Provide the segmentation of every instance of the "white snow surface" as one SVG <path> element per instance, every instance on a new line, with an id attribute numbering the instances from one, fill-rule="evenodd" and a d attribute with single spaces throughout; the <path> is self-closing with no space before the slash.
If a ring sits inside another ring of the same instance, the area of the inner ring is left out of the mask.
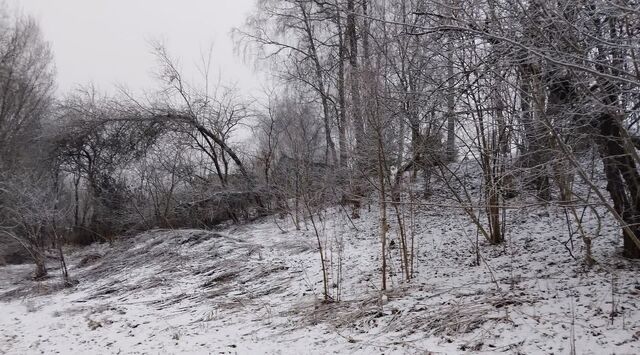
<path id="1" fill-rule="evenodd" d="M 506 244 L 494 247 L 480 240 L 481 265 L 476 265 L 476 228 L 460 208 L 418 207 L 414 225 L 417 254 L 415 278 L 403 283 L 397 247 L 390 249 L 392 259 L 388 291 L 381 293 L 378 212 L 375 204 L 362 207 L 362 217 L 351 223 L 343 208 L 330 208 L 316 221 L 327 255 L 332 296 L 341 290 L 340 302 L 322 302 L 322 281 L 316 237 L 310 221 L 296 230 L 290 220 L 270 218 L 217 231 L 187 230 L 154 230 L 132 237 L 123 237 L 112 245 L 100 244 L 68 250 L 69 272 L 80 283 L 72 288 L 62 289 L 52 260 L 50 273 L 56 277 L 42 282 L 28 281 L 31 265 L 0 267 L 0 354 L 174 354 L 456 354 L 460 353 L 549 354 L 584 354 L 640 354 L 640 264 L 620 257 L 621 238 L 614 222 L 605 219 L 600 235 L 593 242 L 593 253 L 597 264 L 589 268 L 582 263 L 583 245 L 578 235 L 573 236 L 573 259 L 569 253 L 570 245 L 563 206 L 550 205 L 508 210 Z M 390 208 L 390 240 L 398 237 L 394 211 Z M 585 227 L 593 231 L 596 219 L 586 216 Z M 339 260 L 343 268 L 340 280 L 337 275 Z"/>

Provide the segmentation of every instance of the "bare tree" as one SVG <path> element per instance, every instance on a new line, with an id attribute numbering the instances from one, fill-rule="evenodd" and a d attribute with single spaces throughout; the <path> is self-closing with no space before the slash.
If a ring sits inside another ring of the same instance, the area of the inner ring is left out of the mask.
<path id="1" fill-rule="evenodd" d="M 206 61 L 203 69 L 204 83 L 204 89 L 199 89 L 185 81 L 174 59 L 170 57 L 164 45 L 157 42 L 154 46 L 154 53 L 158 59 L 160 66 L 158 75 L 164 87 L 158 100 L 147 104 L 142 104 L 129 95 L 130 99 L 140 108 L 145 118 L 169 124 L 172 129 L 191 137 L 194 144 L 199 149 L 201 153 L 208 157 L 214 166 L 221 183 L 225 185 L 229 173 L 229 169 L 227 157 L 233 161 L 240 173 L 244 178 L 248 187 L 253 187 L 255 181 L 229 140 L 230 136 L 244 119 L 248 116 L 248 105 L 240 99 L 235 88 L 211 87 L 209 75 L 210 61 Z"/>
<path id="2" fill-rule="evenodd" d="M 154 143 L 164 129 L 160 124 L 148 120 L 132 119 L 131 116 L 140 117 L 136 112 L 105 96 L 90 87 L 71 96 L 61 103 L 57 114 L 58 120 L 49 130 L 49 135 L 53 145 L 53 154 L 59 162 L 63 171 L 74 176 L 75 203 L 74 210 L 74 227 L 79 235 L 84 235 L 87 242 L 94 240 L 96 235 L 101 239 L 107 239 L 127 228 L 124 226 L 129 223 L 127 217 L 128 203 L 131 192 L 128 188 L 123 173 L 131 163 L 141 158 Z M 84 213 L 80 216 L 80 187 L 85 187 L 87 192 Z"/>
<path id="3" fill-rule="evenodd" d="M 0 168 L 9 169 L 13 166 L 17 165 L 19 160 L 33 151 L 26 142 L 32 141 L 38 134 L 42 120 L 50 108 L 54 83 L 54 73 L 52 56 L 48 43 L 43 40 L 38 24 L 32 18 L 0 16 Z"/>
<path id="4" fill-rule="evenodd" d="M 0 223 L 0 235 L 16 240 L 29 252 L 35 264 L 34 279 L 40 279 L 47 276 L 46 252 L 49 244 L 53 243 L 59 247 L 59 237 L 58 223 L 65 219 L 66 210 L 57 205 L 58 194 L 55 189 L 56 183 L 51 181 L 45 176 L 34 176 L 17 175 L 0 184 L 0 198 L 3 202 L 0 208 L 0 216 L 2 216 L 2 223 Z M 63 274 L 65 282 L 69 282 L 66 266 L 63 264 Z M 60 249 L 59 258 L 63 262 L 64 258 Z"/>

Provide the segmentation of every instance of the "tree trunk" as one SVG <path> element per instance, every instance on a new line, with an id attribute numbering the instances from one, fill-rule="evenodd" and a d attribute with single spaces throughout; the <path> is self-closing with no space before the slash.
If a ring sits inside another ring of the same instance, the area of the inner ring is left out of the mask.
<path id="1" fill-rule="evenodd" d="M 347 15 L 346 32 L 349 42 L 349 59 L 351 79 L 351 83 L 350 87 L 352 104 L 352 112 L 356 143 L 356 154 L 363 154 L 365 150 L 364 133 L 364 124 L 362 116 L 360 89 L 360 74 L 358 64 L 358 44 L 356 26 L 356 20 L 354 0 L 347 0 Z M 363 169 L 363 160 L 361 155 L 358 159 L 358 168 Z"/>
<path id="2" fill-rule="evenodd" d="M 387 286 L 387 252 L 386 250 L 388 226 L 386 210 L 386 202 L 384 158 L 383 141 L 381 136 L 382 132 L 378 131 L 378 150 L 378 173 L 379 193 L 380 232 L 382 268 L 382 279 L 381 290 L 386 290 Z M 379 131 L 380 127 L 378 127 Z"/>
<path id="3" fill-rule="evenodd" d="M 613 201 L 615 210 L 622 217 L 628 228 L 623 228 L 624 256 L 635 259 L 640 258 L 640 248 L 636 243 L 640 235 L 640 200 L 640 175 L 634 160 L 625 149 L 624 140 L 621 124 L 616 116 L 610 113 L 604 113 L 600 119 L 601 151 L 607 183 L 607 189 Z"/>
<path id="4" fill-rule="evenodd" d="M 337 159 L 335 146 L 331 134 L 331 118 L 329 106 L 328 94 L 325 89 L 325 85 L 322 73 L 323 69 L 319 59 L 315 43 L 315 39 L 312 32 L 312 27 L 308 17 L 307 11 L 302 3 L 299 4 L 304 21 L 305 27 L 305 31 L 309 45 L 309 49 L 314 66 L 316 79 L 317 91 L 320 96 L 323 112 L 323 120 L 324 126 L 326 147 L 325 158 L 325 163 L 332 165 L 336 165 Z"/>
<path id="5" fill-rule="evenodd" d="M 338 55 L 338 76 L 337 80 L 339 120 L 339 144 L 340 168 L 344 170 L 347 166 L 348 153 L 347 148 L 347 139 L 346 135 L 347 125 L 345 92 L 345 69 L 344 62 L 345 56 L 344 37 L 342 31 L 341 17 L 338 12 L 337 23 L 339 32 L 338 37 L 339 42 Z"/>
<path id="6" fill-rule="evenodd" d="M 447 44 L 446 48 L 447 52 L 447 111 L 447 132 L 446 155 L 447 161 L 455 161 L 457 152 L 456 153 L 455 138 L 456 138 L 455 131 L 455 92 L 454 75 L 453 54 L 454 48 L 453 46 L 452 33 L 447 40 Z"/>
<path id="7" fill-rule="evenodd" d="M 544 88 L 539 82 L 540 71 L 536 69 L 534 64 L 527 63 L 520 66 L 521 76 L 521 87 L 523 91 L 521 107 L 522 109 L 522 123 L 524 128 L 525 152 L 525 166 L 531 170 L 531 181 L 536 189 L 538 198 L 542 200 L 547 201 L 551 199 L 549 178 L 547 170 L 548 156 L 545 151 L 549 145 L 544 138 L 545 129 L 543 123 L 545 111 L 544 94 Z M 552 100 L 553 93 L 549 92 L 549 100 Z"/>
<path id="8" fill-rule="evenodd" d="M 32 254 L 34 259 L 35 266 L 34 275 L 34 279 L 38 280 L 43 278 L 47 276 L 47 271 L 45 259 L 44 254 L 40 251 L 42 250 L 37 250 L 39 251 L 36 251 Z"/>

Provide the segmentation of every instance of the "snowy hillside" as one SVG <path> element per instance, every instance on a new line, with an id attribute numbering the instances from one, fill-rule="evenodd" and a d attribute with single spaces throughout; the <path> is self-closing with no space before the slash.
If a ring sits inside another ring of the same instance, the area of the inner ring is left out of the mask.
<path id="1" fill-rule="evenodd" d="M 332 270 L 341 262 L 341 279 L 334 275 L 333 292 L 341 291 L 341 302 L 322 303 L 322 282 L 315 236 L 311 230 L 296 231 L 288 221 L 269 219 L 216 232 L 195 230 L 158 230 L 119 240 L 111 247 L 105 244 L 72 251 L 69 257 L 70 274 L 81 282 L 73 289 L 59 289 L 57 278 L 42 282 L 24 282 L 32 266 L 8 266 L 0 268 L 1 293 L 0 348 L 2 354 L 54 353 L 69 354 L 104 353 L 136 353 L 323 354 L 330 353 L 379 354 L 475 353 L 542 354 L 570 353 L 575 345 L 576 354 L 640 354 L 640 295 L 639 264 L 619 258 L 618 228 L 609 227 L 593 242 L 596 265 L 589 269 L 582 262 L 582 242 L 574 236 L 572 259 L 563 208 L 555 206 L 514 209 L 508 212 L 508 239 L 506 246 L 494 247 L 480 242 L 480 266 L 476 265 L 475 229 L 460 209 L 423 207 L 416 218 L 418 256 L 415 280 L 402 284 L 398 265 L 391 263 L 392 287 L 383 297 L 380 291 L 377 226 L 378 210 L 364 206 L 362 218 L 351 224 L 342 209 L 330 209 L 323 220 L 326 247 L 333 251 Z"/>
<path id="2" fill-rule="evenodd" d="M 8 0 L 0 5 L 0 355 L 56 354 L 640 354 L 640 1 L 235 0 L 231 1 L 64 1 Z"/>

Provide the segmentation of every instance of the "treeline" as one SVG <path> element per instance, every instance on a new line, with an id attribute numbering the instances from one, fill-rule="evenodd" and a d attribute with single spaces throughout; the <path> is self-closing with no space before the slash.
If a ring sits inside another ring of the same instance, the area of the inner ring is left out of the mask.
<path id="1" fill-rule="evenodd" d="M 374 192 L 380 204 L 380 229 L 383 290 L 385 285 L 388 219 L 398 230 L 404 276 L 410 279 L 413 254 L 400 210 L 416 198 L 403 189 L 403 173 L 422 174 L 425 199 L 430 197 L 433 177 L 443 182 L 452 198 L 491 245 L 504 243 L 506 230 L 505 212 L 513 198 L 540 204 L 558 202 L 567 208 L 567 222 L 576 225 L 585 246 L 585 263 L 592 264 L 591 241 L 600 231 L 588 231 L 582 224 L 586 210 L 601 219 L 595 206 L 602 206 L 619 223 L 624 242 L 624 256 L 640 258 L 640 190 L 638 168 L 639 73 L 638 51 L 640 29 L 639 4 L 634 1 L 571 1 L 567 2 L 482 0 L 478 1 L 377 0 L 261 0 L 245 26 L 234 33 L 242 49 L 270 65 L 279 83 L 289 88 L 270 104 L 269 115 L 259 123 L 263 137 L 258 156 L 259 162 L 268 166 L 279 138 L 291 136 L 292 125 L 278 131 L 279 121 L 292 122 L 277 110 L 287 112 L 314 134 L 317 144 L 280 144 L 279 150 L 301 161 L 316 160 L 332 165 L 347 199 L 358 201 Z M 482 172 L 481 180 L 470 183 L 458 169 L 465 162 L 473 162 Z M 313 124 L 306 123 L 308 106 L 314 106 Z"/>
<path id="2" fill-rule="evenodd" d="M 538 203 L 561 203 L 570 210 L 576 224 L 582 223 L 579 208 L 602 204 L 619 224 L 627 257 L 640 258 L 640 182 L 638 153 L 640 12 L 637 1 L 574 1 L 564 2 L 483 0 L 479 1 L 375 0 L 260 0 L 244 26 L 232 32 L 240 52 L 272 74 L 273 89 L 256 101 L 210 80 L 206 65 L 199 83 L 188 82 L 162 44 L 154 46 L 160 80 L 157 91 L 142 98 L 123 91 L 116 97 L 106 97 L 90 88 L 53 100 L 52 56 L 32 20 L 4 21 L 0 50 L 2 108 L 0 118 L 2 234 L 24 243 L 37 261 L 49 240 L 84 242 L 108 240 L 126 232 L 158 227 L 209 227 L 224 221 L 238 221 L 272 213 L 291 219 L 298 229 L 308 220 L 316 231 L 325 280 L 328 285 L 323 239 L 313 220 L 324 207 L 342 203 L 351 218 L 357 218 L 363 201 L 379 203 L 383 285 L 385 289 L 389 225 L 398 229 L 402 272 L 406 280 L 412 277 L 413 250 L 403 213 L 405 206 L 433 197 L 432 181 L 439 180 L 489 244 L 501 244 L 505 239 L 504 213 L 515 196 Z M 479 166 L 482 178 L 471 187 L 456 167 L 471 162 Z M 423 183 L 419 197 L 406 186 L 406 175 Z M 580 229 L 584 244 L 590 246 L 592 236 Z M 600 187 L 595 169 L 605 177 L 606 188 Z M 590 247 L 584 259 L 591 263 Z"/>

